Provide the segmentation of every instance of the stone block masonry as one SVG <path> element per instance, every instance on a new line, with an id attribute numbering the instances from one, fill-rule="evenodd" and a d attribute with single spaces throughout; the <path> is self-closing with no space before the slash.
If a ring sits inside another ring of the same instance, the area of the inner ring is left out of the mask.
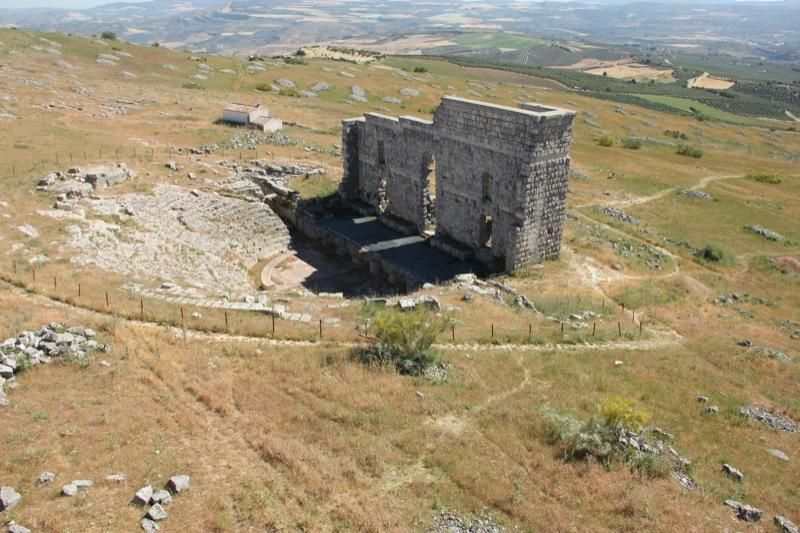
<path id="1" fill-rule="evenodd" d="M 371 207 L 385 224 L 408 232 L 433 234 L 431 245 L 462 258 L 474 257 L 498 271 L 513 272 L 528 263 L 558 256 L 563 233 L 574 111 L 529 103 L 514 108 L 448 96 L 443 98 L 431 121 L 410 117 L 395 118 L 374 113 L 343 121 L 342 138 L 344 174 L 339 192 L 346 200 Z"/>

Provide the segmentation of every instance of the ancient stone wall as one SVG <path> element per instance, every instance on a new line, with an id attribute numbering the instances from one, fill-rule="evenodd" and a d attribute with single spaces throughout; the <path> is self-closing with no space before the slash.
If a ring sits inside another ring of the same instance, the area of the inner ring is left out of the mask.
<path id="1" fill-rule="evenodd" d="M 397 119 L 372 113 L 343 123 L 343 148 L 345 172 L 340 193 L 347 198 L 371 205 L 389 223 L 395 219 L 408 222 L 418 233 L 435 228 L 433 245 L 460 256 L 472 255 L 501 270 L 512 271 L 529 262 L 558 255 L 563 231 L 572 130 L 573 112 L 534 104 L 523 104 L 520 109 L 445 96 L 435 114 L 433 122 L 407 117 Z M 435 198 L 431 193 L 431 185 L 435 180 Z"/>

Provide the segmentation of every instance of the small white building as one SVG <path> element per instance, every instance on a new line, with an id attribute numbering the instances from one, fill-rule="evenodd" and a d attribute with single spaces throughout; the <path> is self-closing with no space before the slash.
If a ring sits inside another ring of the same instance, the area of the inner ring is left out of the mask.
<path id="1" fill-rule="evenodd" d="M 266 132 L 273 132 L 282 129 L 282 120 L 269 117 L 269 113 L 268 109 L 260 104 L 251 105 L 238 103 L 232 103 L 225 106 L 223 110 L 223 120 L 230 123 L 251 126 Z"/>

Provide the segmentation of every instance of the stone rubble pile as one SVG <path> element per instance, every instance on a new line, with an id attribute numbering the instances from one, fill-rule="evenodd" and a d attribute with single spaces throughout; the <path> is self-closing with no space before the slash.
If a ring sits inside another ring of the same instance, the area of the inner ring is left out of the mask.
<path id="1" fill-rule="evenodd" d="M 190 479 L 188 475 L 183 474 L 173 476 L 169 479 L 164 489 L 155 491 L 151 485 L 147 485 L 139 489 L 135 494 L 131 502 L 134 505 L 142 507 L 150 506 L 146 514 L 141 520 L 141 526 L 144 531 L 149 533 L 154 532 L 159 530 L 158 522 L 165 520 L 169 516 L 163 506 L 167 506 L 173 502 L 173 496 L 185 491 L 189 488 Z"/>
<path id="2" fill-rule="evenodd" d="M 501 525 L 487 517 L 478 516 L 460 517 L 452 512 L 442 511 L 439 515 L 435 517 L 433 527 L 430 531 L 433 533 L 501 533 L 505 530 Z"/>
<path id="3" fill-rule="evenodd" d="M 99 351 L 103 352 L 108 351 L 108 347 L 95 339 L 96 335 L 95 331 L 89 328 L 75 327 L 69 327 L 56 323 L 51 323 L 34 332 L 28 331 L 23 331 L 16 337 L 11 337 L 0 343 L 0 405 L 7 405 L 8 401 L 3 391 L 2 386 L 5 382 L 14 379 L 15 374 L 29 367 L 44 363 L 49 363 L 57 358 L 69 358 L 82 359 L 92 352 Z"/>
<path id="4" fill-rule="evenodd" d="M 281 132 L 265 133 L 260 133 L 254 130 L 248 129 L 241 129 L 232 135 L 230 139 L 223 144 L 222 147 L 228 149 L 254 150 L 260 145 L 268 144 L 275 145 L 294 145 L 298 143 Z"/>
<path id="5" fill-rule="evenodd" d="M 759 422 L 781 431 L 791 433 L 800 433 L 800 424 L 784 416 L 772 413 L 766 409 L 756 406 L 745 406 L 740 409 L 740 414 L 747 418 L 751 418 Z"/>
<path id="6" fill-rule="evenodd" d="M 697 487 L 695 482 L 688 473 L 688 469 L 691 465 L 691 461 L 681 455 L 673 446 L 664 444 L 663 440 L 673 440 L 673 435 L 658 428 L 653 428 L 650 432 L 658 438 L 647 439 L 645 432 L 638 433 L 620 427 L 616 446 L 621 453 L 632 453 L 637 457 L 649 454 L 659 457 L 668 464 L 673 476 L 680 485 L 687 490 L 692 490 Z"/>
<path id="7" fill-rule="evenodd" d="M 110 166 L 100 166 L 84 170 L 77 167 L 72 167 L 65 173 L 58 171 L 49 174 L 40 179 L 36 187 L 36 191 L 55 191 L 59 196 L 56 207 L 67 200 L 89 196 L 95 189 L 113 186 L 117 183 L 137 177 L 136 173 L 128 168 L 125 162 Z"/>
<path id="8" fill-rule="evenodd" d="M 696 199 L 708 201 L 712 201 L 715 199 L 712 195 L 705 192 L 691 189 L 682 189 L 678 192 L 683 195 L 691 198 Z"/>
<path id="9" fill-rule="evenodd" d="M 784 236 L 766 228 L 762 226 L 758 225 L 745 225 L 744 229 L 748 230 L 760 236 L 772 241 L 779 242 L 788 242 L 788 239 Z"/>
<path id="10" fill-rule="evenodd" d="M 494 281 L 485 281 L 481 280 L 474 274 L 469 273 L 456 275 L 454 280 L 458 285 L 460 289 L 491 298 L 501 304 L 505 304 L 504 296 L 512 297 L 514 301 L 514 305 L 536 311 L 536 308 L 533 302 L 520 292 L 506 284 Z M 465 301 L 470 299 L 466 296 Z M 465 297 L 468 293 L 469 292 L 465 292 Z"/>
<path id="11" fill-rule="evenodd" d="M 739 519 L 746 522 L 755 522 L 760 520 L 763 514 L 763 511 L 749 505 L 744 504 L 734 500 L 725 500 L 725 505 L 731 508 L 736 514 Z"/>
<path id="12" fill-rule="evenodd" d="M 641 224 L 641 220 L 631 215 L 627 214 L 620 210 L 611 206 L 607 206 L 600 209 L 602 213 L 610 217 L 621 221 L 625 223 L 637 225 Z"/>

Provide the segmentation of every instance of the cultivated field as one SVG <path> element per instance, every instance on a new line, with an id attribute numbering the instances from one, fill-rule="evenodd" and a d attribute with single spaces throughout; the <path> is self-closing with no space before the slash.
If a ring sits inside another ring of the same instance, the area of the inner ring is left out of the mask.
<path id="1" fill-rule="evenodd" d="M 191 475 L 191 489 L 175 497 L 161 531 L 346 531 L 433 531 L 443 510 L 464 517 L 480 515 L 511 530 L 770 531 L 774 514 L 800 523 L 800 434 L 781 431 L 742 416 L 739 408 L 755 405 L 800 422 L 800 179 L 800 135 L 785 122 L 744 119 L 734 126 L 713 115 L 702 121 L 560 91 L 552 81 L 416 58 L 389 58 L 370 66 L 314 58 L 297 65 L 273 59 L 251 62 L 113 42 L 3 29 L 0 40 L 0 340 L 54 321 L 94 328 L 112 351 L 23 370 L 5 389 L 9 404 L 2 407 L 0 483 L 22 493 L 22 502 L 2 515 L 36 531 L 134 531 L 144 512 L 128 503 L 141 485 L 161 485 L 175 473 Z M 115 250 L 148 251 L 134 239 L 158 227 L 143 200 L 167 185 L 185 190 L 189 200 L 217 197 L 248 203 L 234 191 L 251 160 L 324 169 L 325 174 L 292 174 L 286 182 L 308 196 L 333 191 L 340 176 L 340 120 L 370 111 L 429 117 L 445 93 L 505 104 L 532 101 L 578 110 L 564 247 L 560 259 L 494 279 L 533 301 L 537 311 L 515 306 L 509 292 L 496 296 L 454 282 L 418 292 L 437 297 L 456 325 L 436 339 L 445 379 L 403 376 L 390 368 L 364 365 L 355 358 L 362 299 L 316 294 L 301 283 L 277 292 L 259 291 L 260 270 L 269 262 L 233 245 L 215 254 L 238 258 L 224 263 L 192 255 L 192 232 L 233 236 L 240 221 L 211 215 L 199 221 L 178 210 L 158 221 L 184 233 L 174 254 L 215 268 L 203 273 L 207 300 L 242 301 L 246 294 L 310 320 L 279 319 L 274 332 L 268 314 L 184 304 L 160 296 L 166 272 L 175 273 L 169 248 L 145 258 L 163 271 L 98 265 L 92 248 L 73 249 L 75 234 L 101 226 L 116 238 Z M 547 428 L 547 410 L 585 420 L 616 396 L 649 413 L 648 436 L 656 426 L 674 437 L 663 442 L 692 463 L 685 468 L 696 487 L 688 491 L 668 472 L 638 468 L 624 460 L 567 459 Z M 71 202 L 72 210 L 56 209 L 57 191 L 35 191 L 38 181 L 50 172 L 124 162 L 138 176 Z M 216 121 L 230 101 L 262 103 L 287 124 L 280 137 L 256 138 Z M 764 510 L 760 523 L 743 523 L 722 503 L 730 498 Z M 59 487 L 73 479 L 94 479 L 95 485 L 73 498 L 59 496 Z M 132 197 L 131 213 L 96 210 Z M 53 486 L 35 487 L 36 476 L 47 469 L 57 475 Z M 723 462 L 742 470 L 744 479 L 736 482 L 721 471 Z M 124 484 L 107 483 L 104 477 L 121 471 L 128 478 Z M 223 293 L 215 284 L 232 279 L 242 284 Z M 681 145 L 690 145 L 701 158 L 678 154 Z M 768 450 L 781 450 L 790 460 L 779 460 Z"/>

